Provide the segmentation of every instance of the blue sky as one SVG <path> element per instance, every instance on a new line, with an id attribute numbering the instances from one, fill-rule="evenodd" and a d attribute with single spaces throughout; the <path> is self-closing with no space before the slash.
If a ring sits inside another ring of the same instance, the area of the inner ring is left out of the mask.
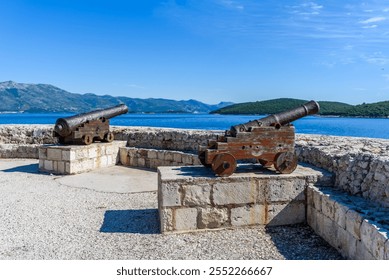
<path id="1" fill-rule="evenodd" d="M 389 100 L 389 1 L 276 1 L 232 0 L 111 0 L 107 1 L 89 0 L 0 0 L 0 81 L 10 80 L 27 83 L 49 83 L 74 93 L 91 93 L 144 98 L 166 98 L 180 100 L 195 99 L 212 104 L 222 101 L 243 102 L 285 97 L 306 99 L 338 101 L 355 104 Z"/>

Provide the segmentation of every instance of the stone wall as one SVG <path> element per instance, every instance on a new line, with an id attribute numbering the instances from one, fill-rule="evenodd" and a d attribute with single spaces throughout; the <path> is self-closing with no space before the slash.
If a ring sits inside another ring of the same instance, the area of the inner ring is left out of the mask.
<path id="1" fill-rule="evenodd" d="M 344 190 L 353 195 L 362 197 L 375 202 L 383 206 L 389 207 L 389 151 L 389 140 L 348 137 L 338 137 L 296 134 L 296 151 L 301 162 L 306 162 L 334 173 L 336 175 L 335 182 L 335 187 Z M 224 131 L 209 131 L 138 127 L 125 127 L 113 126 L 112 130 L 115 135 L 115 140 L 123 140 L 128 142 L 126 146 L 145 149 L 178 151 L 196 154 L 199 144 L 205 144 L 208 139 L 214 139 Z M 5 158 L 23 157 L 32 158 L 38 158 L 37 145 L 55 143 L 56 139 L 52 137 L 52 125 L 0 125 L 0 157 Z"/>
<path id="2" fill-rule="evenodd" d="M 201 164 L 198 158 L 197 154 L 180 152 L 180 151 L 163 150 L 128 147 L 121 147 L 120 150 L 120 161 L 122 165 L 126 166 L 146 168 L 156 169 L 160 166 L 178 166 L 199 165 Z"/>
<path id="3" fill-rule="evenodd" d="M 371 260 L 389 260 L 389 243 L 388 239 L 389 235 L 389 209 L 378 206 L 377 204 L 358 197 L 347 196 L 341 191 L 330 188 L 308 186 L 307 191 L 307 223 L 313 228 L 316 233 L 324 238 L 327 242 L 341 253 L 343 257 L 350 259 Z"/>
<path id="4" fill-rule="evenodd" d="M 275 176 L 274 172 L 270 171 L 257 172 L 248 165 L 246 172 L 237 172 L 228 178 L 214 176 L 212 170 L 197 166 L 175 167 L 158 167 L 158 206 L 162 233 L 174 232 L 193 231 L 207 229 L 233 228 L 257 225 L 286 225 L 306 222 L 306 189 L 309 185 L 332 186 L 332 175 L 328 172 L 300 165 L 292 174 L 284 174 L 280 176 Z"/>
<path id="5" fill-rule="evenodd" d="M 300 161 L 310 163 L 318 167 L 323 168 L 335 174 L 335 187 L 345 191 L 353 195 L 362 197 L 375 202 L 382 206 L 389 207 L 389 140 L 349 137 L 341 137 L 310 135 L 297 135 L 296 150 Z"/>

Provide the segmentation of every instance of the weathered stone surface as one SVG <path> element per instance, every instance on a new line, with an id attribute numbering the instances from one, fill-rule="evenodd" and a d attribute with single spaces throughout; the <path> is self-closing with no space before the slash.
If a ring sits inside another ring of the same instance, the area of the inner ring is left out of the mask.
<path id="1" fill-rule="evenodd" d="M 239 226 L 256 225 L 261 225 L 266 223 L 266 209 L 264 205 L 248 205 L 246 206 L 234 208 L 231 209 L 231 225 L 239 227 Z"/>
<path id="2" fill-rule="evenodd" d="M 360 240 L 361 235 L 360 234 L 360 229 L 362 222 L 362 218 L 360 214 L 353 210 L 348 210 L 346 214 L 346 230 L 351 234 L 358 240 Z"/>
<path id="3" fill-rule="evenodd" d="M 305 222 L 306 218 L 305 205 L 303 202 L 294 203 L 272 204 L 267 206 L 267 217 L 266 224 L 272 226 L 285 225 L 301 223 Z"/>
<path id="4" fill-rule="evenodd" d="M 360 241 L 357 241 L 356 244 L 356 248 L 355 255 L 353 258 L 353 259 L 360 260 L 374 260 L 376 259 L 371 253 L 364 243 Z"/>
<path id="5" fill-rule="evenodd" d="M 279 177 L 278 180 L 268 180 L 265 192 L 266 194 L 266 201 L 271 202 L 294 201 L 301 201 L 305 200 L 305 196 L 306 180 L 296 178 L 284 179 L 281 177 Z"/>
<path id="6" fill-rule="evenodd" d="M 181 198 L 180 185 L 176 183 L 165 183 L 160 186 L 161 190 L 159 192 L 159 199 L 161 207 L 165 207 L 180 206 L 182 202 L 181 203 Z"/>
<path id="7" fill-rule="evenodd" d="M 322 200 L 321 198 L 322 204 L 322 208 L 321 206 L 322 212 L 323 214 L 328 217 L 332 220 L 334 220 L 335 215 L 335 211 L 334 207 L 335 202 L 331 197 L 330 195 L 326 194 L 324 195 L 322 195 Z"/>
<path id="8" fill-rule="evenodd" d="M 228 209 L 224 208 L 201 208 L 200 215 L 200 220 L 198 226 L 199 229 L 209 228 L 209 229 L 213 228 L 217 228 L 224 227 L 228 222 Z"/>
<path id="9" fill-rule="evenodd" d="M 346 229 L 346 214 L 349 208 L 346 206 L 337 201 L 335 201 L 334 206 L 334 217 L 335 221 L 341 228 Z"/>
<path id="10" fill-rule="evenodd" d="M 161 232 L 165 232 L 172 231 L 173 229 L 173 210 L 168 208 L 166 208 L 164 209 L 159 211 L 160 221 L 160 228 Z"/>
<path id="11" fill-rule="evenodd" d="M 188 206 L 201 206 L 210 205 L 211 203 L 211 198 L 210 200 L 211 192 L 211 187 L 209 184 L 205 183 L 204 184 L 183 186 L 184 195 L 183 204 L 183 205 Z"/>
<path id="12" fill-rule="evenodd" d="M 197 229 L 197 209 L 195 208 L 181 208 L 175 210 L 175 229 L 178 231 L 185 231 Z"/>
<path id="13" fill-rule="evenodd" d="M 218 182 L 214 185 L 213 192 L 213 200 L 216 205 L 241 204 L 254 203 L 256 199 L 256 184 L 254 180 L 247 180 L 246 184 L 242 184 L 241 182 Z"/>

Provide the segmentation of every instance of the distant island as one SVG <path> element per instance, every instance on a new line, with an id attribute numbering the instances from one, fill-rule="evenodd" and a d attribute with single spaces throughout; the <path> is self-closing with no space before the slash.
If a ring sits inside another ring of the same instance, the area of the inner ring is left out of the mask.
<path id="1" fill-rule="evenodd" d="M 68 92 L 52 85 L 46 84 L 37 84 L 19 83 L 10 81 L 0 82 L 0 113 L 11 112 L 46 113 L 58 112 L 65 113 L 63 112 L 77 113 L 110 107 L 120 104 L 126 104 L 129 108 L 129 113 L 206 113 L 233 104 L 232 102 L 221 102 L 215 105 L 206 104 L 196 100 L 183 100 L 179 101 L 159 98 L 147 98 L 147 99 L 123 97 L 118 97 L 107 95 L 98 95 L 91 93 L 81 94 Z"/>
<path id="2" fill-rule="evenodd" d="M 353 105 L 338 102 L 322 101 L 318 101 L 320 108 L 319 115 L 328 116 L 355 117 L 387 118 L 389 118 L 389 101 L 378 102 L 369 104 Z M 278 113 L 298 106 L 307 102 L 307 100 L 284 98 L 275 99 L 263 101 L 240 103 L 231 105 L 212 111 L 211 114 L 253 114 L 264 115 Z"/>
<path id="3" fill-rule="evenodd" d="M 222 102 L 212 105 L 203 103 L 193 99 L 180 101 L 160 98 L 149 98 L 145 99 L 104 95 L 71 93 L 49 84 L 39 84 L 19 83 L 11 81 L 0 82 L 0 113 L 18 113 L 22 112 L 33 113 L 78 113 L 110 107 L 120 104 L 126 104 L 129 108 L 129 113 L 190 113 L 233 114 L 264 115 L 278 113 L 298 106 L 308 101 L 306 100 L 287 98 L 283 98 L 261 101 L 241 103 L 235 104 L 231 102 Z M 369 104 L 353 105 L 337 102 L 323 101 L 319 101 L 321 109 L 318 115 L 329 116 L 358 117 L 389 118 L 389 101 L 378 102 Z"/>

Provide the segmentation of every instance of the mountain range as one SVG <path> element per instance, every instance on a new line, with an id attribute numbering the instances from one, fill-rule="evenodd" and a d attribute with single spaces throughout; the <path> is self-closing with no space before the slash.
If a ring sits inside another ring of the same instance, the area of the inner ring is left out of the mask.
<path id="1" fill-rule="evenodd" d="M 0 112 L 24 112 L 37 113 L 60 112 L 74 112 L 76 113 L 111 107 L 120 104 L 127 104 L 130 113 L 206 113 L 233 104 L 230 102 L 224 102 L 214 105 L 209 105 L 193 99 L 180 101 L 160 98 L 145 98 L 147 99 L 125 97 L 121 96 L 119 97 L 107 95 L 98 95 L 91 93 L 81 94 L 69 92 L 49 84 L 39 84 L 19 83 L 10 81 L 0 82 Z"/>

